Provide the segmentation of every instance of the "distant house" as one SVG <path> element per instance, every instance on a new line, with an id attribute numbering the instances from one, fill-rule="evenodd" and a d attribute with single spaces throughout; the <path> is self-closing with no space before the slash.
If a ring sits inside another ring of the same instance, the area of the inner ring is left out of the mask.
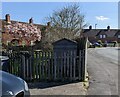
<path id="1" fill-rule="evenodd" d="M 105 41 L 109 42 L 116 41 L 120 42 L 120 29 L 110 29 L 110 26 L 109 26 L 105 29 L 92 29 L 92 26 L 89 26 L 89 29 L 83 29 L 82 34 L 81 35 L 85 37 L 88 37 L 88 40 L 93 43 L 94 42 L 98 42 L 96 41 L 100 40 L 103 42 L 107 42 Z"/>
<path id="2" fill-rule="evenodd" d="M 2 42 L 2 44 L 8 45 L 10 43 L 13 45 L 18 45 L 16 46 L 25 45 L 29 45 L 27 46 L 35 44 L 36 41 L 41 41 L 42 36 L 41 34 L 41 30 L 44 31 L 46 31 L 48 24 L 47 26 L 38 24 L 34 24 L 33 21 L 33 20 L 34 19 L 30 18 L 28 23 L 24 22 L 22 22 L 10 20 L 10 15 L 8 14 L 6 14 L 5 19 L 1 20 L 0 21 L 0 30 L 2 33 L 2 38 L 1 36 Z"/>
<path id="3" fill-rule="evenodd" d="M 120 39 L 120 31 L 119 29 L 115 35 L 115 36 L 119 41 Z"/>
<path id="4" fill-rule="evenodd" d="M 51 25 L 50 26 L 50 22 L 47 23 L 47 25 L 34 24 L 32 18 L 30 18 L 28 23 L 26 22 L 22 22 L 10 20 L 10 15 L 8 14 L 6 14 L 5 19 L 1 20 L 0 21 L 0 31 L 2 32 L 2 36 L 0 36 L 0 37 L 2 40 L 2 44 L 8 45 L 10 43 L 14 45 L 19 45 L 17 46 L 24 45 L 33 45 L 37 42 L 41 41 L 43 38 L 45 33 L 42 32 L 49 32 L 49 29 Z M 110 29 L 110 26 L 109 26 L 105 29 L 92 29 L 92 26 L 89 26 L 89 29 L 83 29 L 81 35 L 81 36 L 88 37 L 88 40 L 91 42 L 98 42 L 96 41 L 101 40 L 103 42 L 108 41 L 106 42 L 116 41 L 120 42 L 120 30 L 118 29 Z"/>

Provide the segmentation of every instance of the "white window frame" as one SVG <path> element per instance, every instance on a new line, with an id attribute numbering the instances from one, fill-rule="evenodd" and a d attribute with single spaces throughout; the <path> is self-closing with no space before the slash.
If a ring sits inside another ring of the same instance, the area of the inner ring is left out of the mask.
<path id="1" fill-rule="evenodd" d="M 103 38 L 106 38 L 106 35 L 103 35 Z"/>
<path id="2" fill-rule="evenodd" d="M 100 35 L 100 38 L 106 38 L 106 37 L 105 33 L 104 35 Z"/>
<path id="3" fill-rule="evenodd" d="M 118 38 L 120 38 L 120 35 L 118 35 Z"/>
<path id="4" fill-rule="evenodd" d="M 104 36 L 100 35 L 100 39 L 101 38 Z"/>

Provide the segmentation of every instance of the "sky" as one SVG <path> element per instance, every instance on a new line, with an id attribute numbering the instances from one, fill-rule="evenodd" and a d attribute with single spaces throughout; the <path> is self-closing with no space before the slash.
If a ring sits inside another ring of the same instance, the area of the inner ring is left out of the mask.
<path id="1" fill-rule="evenodd" d="M 76 2 L 2 2 L 2 19 L 5 19 L 5 15 L 8 14 L 10 14 L 11 18 L 11 20 L 15 20 L 24 22 L 28 22 L 28 20 L 32 17 L 35 24 L 43 24 L 43 25 L 47 23 L 48 22 L 45 17 L 52 15 L 52 14 L 54 10 L 58 10 L 65 6 Z M 108 25 L 112 28 L 110 29 L 114 29 L 118 28 L 118 2 L 77 2 L 78 5 L 80 5 L 80 9 L 81 13 L 85 15 L 85 21 L 88 25 L 92 25 L 94 29 L 95 27 L 95 23 L 96 25 L 97 23 L 96 28 L 101 29 L 106 29 Z"/>

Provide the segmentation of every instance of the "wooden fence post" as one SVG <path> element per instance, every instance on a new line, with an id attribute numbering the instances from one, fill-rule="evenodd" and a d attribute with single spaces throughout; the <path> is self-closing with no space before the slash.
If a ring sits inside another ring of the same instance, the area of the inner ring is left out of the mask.
<path id="1" fill-rule="evenodd" d="M 86 64 L 87 66 L 87 44 L 88 38 L 83 37 L 83 39 L 82 37 L 78 43 L 78 50 L 81 50 L 81 57 L 83 57 L 78 60 L 82 59 L 81 60 L 81 63 L 80 61 L 81 65 L 81 80 L 84 81 L 86 76 L 87 69 Z"/>
<path id="2" fill-rule="evenodd" d="M 21 71 L 20 69 L 21 73 L 21 78 L 25 79 L 25 57 L 22 53 L 21 58 L 22 56 L 21 60 L 22 58 L 21 67 Z"/>
<path id="3" fill-rule="evenodd" d="M 85 78 L 83 79 L 86 79 L 87 73 L 87 55 L 88 43 L 88 37 L 86 38 L 85 51 Z"/>

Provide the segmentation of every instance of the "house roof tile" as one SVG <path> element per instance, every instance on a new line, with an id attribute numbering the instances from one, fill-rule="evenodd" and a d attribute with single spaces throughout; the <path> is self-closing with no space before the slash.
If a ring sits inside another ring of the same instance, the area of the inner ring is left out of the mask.
<path id="1" fill-rule="evenodd" d="M 97 36 L 101 34 L 104 34 L 108 36 L 109 37 L 114 37 L 118 31 L 120 29 L 109 29 L 111 30 L 103 29 L 90 29 L 92 30 L 88 29 L 84 29 L 83 32 L 84 35 L 88 37 L 93 37 Z"/>

